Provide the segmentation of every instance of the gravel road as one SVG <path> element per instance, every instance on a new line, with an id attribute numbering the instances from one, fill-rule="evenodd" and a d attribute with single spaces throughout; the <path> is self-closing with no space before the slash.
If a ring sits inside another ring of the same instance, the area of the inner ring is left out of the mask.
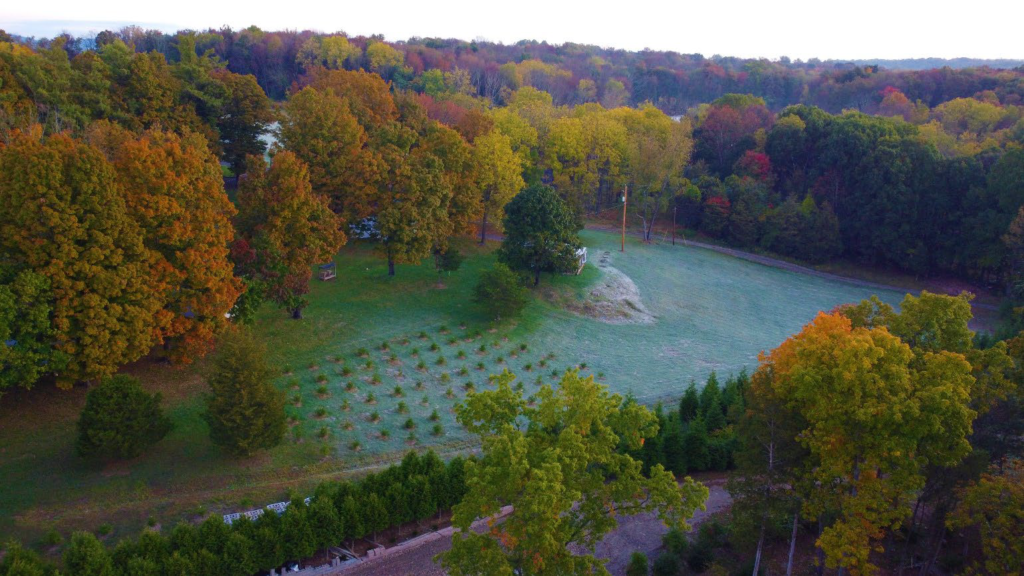
<path id="1" fill-rule="evenodd" d="M 624 574 L 631 552 L 638 550 L 647 554 L 653 559 L 661 545 L 661 537 L 667 530 L 653 514 L 643 514 L 619 519 L 619 526 L 598 544 L 596 556 L 609 559 L 607 566 L 611 573 L 616 576 Z M 450 547 L 450 537 L 426 543 L 415 548 L 399 552 L 337 572 L 346 576 L 403 576 L 407 575 L 428 576 L 440 576 L 446 573 L 432 558 Z M 724 480 L 717 479 L 705 482 L 710 492 L 706 511 L 698 511 L 690 523 L 695 528 L 710 515 L 727 509 L 732 500 L 724 486 Z"/>

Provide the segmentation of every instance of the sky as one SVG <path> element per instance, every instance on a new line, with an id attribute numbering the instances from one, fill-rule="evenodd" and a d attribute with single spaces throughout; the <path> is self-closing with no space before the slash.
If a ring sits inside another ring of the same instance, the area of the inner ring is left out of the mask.
<path id="1" fill-rule="evenodd" d="M 324 32 L 343 31 L 351 35 L 383 34 L 390 42 L 416 36 L 487 40 L 508 43 L 529 39 L 553 43 L 572 42 L 632 50 L 649 49 L 741 57 L 846 59 L 953 58 L 1024 58 L 1024 43 L 1020 39 L 1020 24 L 1024 19 L 1024 0 L 858 0 L 850 3 L 831 0 L 716 0 L 636 1 L 516 0 L 508 2 L 453 0 L 307 0 L 299 3 L 257 0 L 176 0 L 170 3 L 133 0 L 48 0 L 44 2 L 6 0 L 0 4 L 0 29 L 23 35 L 52 36 L 63 31 L 83 35 L 130 24 L 172 32 L 180 29 L 239 28 L 255 25 L 267 30 L 308 29 Z"/>

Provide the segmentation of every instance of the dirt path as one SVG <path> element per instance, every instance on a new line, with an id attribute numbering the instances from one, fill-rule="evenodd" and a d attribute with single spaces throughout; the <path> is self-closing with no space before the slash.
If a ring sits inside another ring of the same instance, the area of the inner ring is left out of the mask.
<path id="1" fill-rule="evenodd" d="M 595 552 L 598 557 L 608 559 L 607 567 L 614 576 L 624 574 L 630 555 L 637 550 L 648 554 L 652 561 L 661 545 L 661 537 L 667 530 L 653 513 L 619 518 L 619 526 L 598 544 Z M 369 576 L 373 575 L 400 576 L 410 575 L 427 576 L 443 576 L 446 572 L 432 560 L 434 556 L 450 548 L 450 537 L 429 542 L 417 547 L 397 552 L 384 557 L 332 573 L 347 576 Z M 724 480 L 718 479 L 705 482 L 710 492 L 706 511 L 698 511 L 690 523 L 694 528 L 713 514 L 727 509 L 731 503 L 731 498 L 724 486 Z"/>

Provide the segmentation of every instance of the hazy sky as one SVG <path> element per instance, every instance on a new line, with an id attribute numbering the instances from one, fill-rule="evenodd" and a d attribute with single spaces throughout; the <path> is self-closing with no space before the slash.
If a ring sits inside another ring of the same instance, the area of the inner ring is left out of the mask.
<path id="1" fill-rule="evenodd" d="M 273 1 L 178 0 L 153 2 L 142 0 L 49 0 L 45 1 L 5 0 L 0 7 L 0 28 L 24 35 L 51 36 L 64 30 L 80 34 L 133 23 L 170 32 L 182 28 L 202 29 L 227 25 L 237 29 L 253 24 L 265 29 L 310 29 L 328 32 L 342 30 L 351 35 L 382 33 L 389 41 L 419 36 L 478 38 L 509 43 L 526 38 L 558 43 L 568 41 L 634 50 L 646 48 L 713 55 L 840 59 L 933 57 L 1024 58 L 1021 24 L 1024 19 L 1024 0 L 921 1 L 917 0 L 825 0 L 729 1 L 713 0 L 661 2 L 526 0 L 499 2 L 444 0 L 317 0 L 301 2 Z"/>

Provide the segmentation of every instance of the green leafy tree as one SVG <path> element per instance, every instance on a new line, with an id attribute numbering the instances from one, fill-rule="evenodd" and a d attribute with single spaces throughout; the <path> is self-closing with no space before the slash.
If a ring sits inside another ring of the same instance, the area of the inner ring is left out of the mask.
<path id="1" fill-rule="evenodd" d="M 498 262 L 490 269 L 483 272 L 474 290 L 474 301 L 483 307 L 492 318 L 511 318 L 517 315 L 528 304 L 529 293 L 523 282 L 523 278 L 503 263 Z"/>
<path id="2" fill-rule="evenodd" d="M 1024 464 L 1020 459 L 1006 462 L 1001 472 L 994 471 L 984 475 L 977 483 L 963 490 L 963 499 L 947 521 L 948 526 L 955 529 L 976 528 L 981 544 L 982 557 L 969 567 L 967 574 L 1020 574 L 1024 569 Z"/>
<path id="3" fill-rule="evenodd" d="M 0 396 L 6 391 L 16 386 L 28 389 L 42 376 L 47 373 L 60 372 L 67 361 L 67 355 L 58 349 L 56 339 L 57 331 L 52 322 L 53 299 L 47 278 L 30 270 L 23 270 L 15 274 L 6 273 L 0 268 L 0 363 L 4 368 L 0 373 Z"/>
<path id="4" fill-rule="evenodd" d="M 251 155 L 262 156 L 266 150 L 266 143 L 261 139 L 275 118 L 268 98 L 254 76 L 237 74 L 223 70 L 214 71 L 214 77 L 226 87 L 227 94 L 218 116 L 217 123 L 224 160 L 228 162 L 237 178 L 245 169 L 246 158 Z"/>
<path id="5" fill-rule="evenodd" d="M 103 545 L 91 532 L 75 532 L 72 536 L 68 547 L 64 554 L 64 566 L 68 573 L 75 576 L 112 576 L 116 574 L 110 554 Z"/>
<path id="6" fill-rule="evenodd" d="M 240 456 L 249 456 L 262 449 L 273 447 L 281 441 L 286 430 L 285 394 L 273 385 L 272 380 L 275 374 L 268 363 L 266 350 L 247 332 L 239 331 L 223 337 L 213 363 L 213 368 L 208 380 L 212 392 L 207 399 L 204 417 L 210 428 L 211 440 L 233 454 Z"/>
<path id="7" fill-rule="evenodd" d="M 657 432 L 657 420 L 647 408 L 607 392 L 604 387 L 572 371 L 565 373 L 557 390 L 545 385 L 537 394 L 537 405 L 532 408 L 512 386 L 514 376 L 506 371 L 497 379 L 497 388 L 474 394 L 456 408 L 458 420 L 482 441 L 482 457 L 465 463 L 468 492 L 454 510 L 455 533 L 450 551 L 439 556 L 443 565 L 451 574 L 608 574 L 602 562 L 592 555 L 595 545 L 617 525 L 618 516 L 654 511 L 665 524 L 688 530 L 686 521 L 708 496 L 707 488 L 688 479 L 681 485 L 660 465 L 653 466 L 648 477 L 641 473 L 641 463 L 617 449 L 621 444 L 634 451 Z M 494 514 L 507 504 L 514 509 L 501 523 L 493 522 L 483 534 L 469 529 L 473 520 Z"/>
<path id="8" fill-rule="evenodd" d="M 294 499 L 290 503 L 282 516 L 281 534 L 283 551 L 286 558 L 297 560 L 305 559 L 313 555 L 317 548 L 317 537 L 314 533 L 309 521 L 309 507 L 300 499 Z"/>
<path id="9" fill-rule="evenodd" d="M 707 470 L 710 465 L 710 451 L 709 447 L 710 441 L 706 424 L 705 423 L 703 417 L 699 417 L 690 423 L 683 437 L 683 442 L 685 462 L 689 471 L 700 471 Z"/>
<path id="10" fill-rule="evenodd" d="M 538 185 L 528 188 L 517 195 L 505 208 L 506 215 L 503 222 L 505 235 L 499 254 L 499 260 L 514 270 L 520 270 L 533 275 L 534 285 L 538 285 L 541 272 L 560 272 L 574 270 L 577 260 L 576 252 L 580 247 L 578 232 L 582 227 L 578 218 L 550 187 Z"/>
<path id="11" fill-rule="evenodd" d="M 136 378 L 120 374 L 109 378 L 90 390 L 77 425 L 78 435 L 76 450 L 82 456 L 97 456 L 126 459 L 139 456 L 150 446 L 161 440 L 172 428 L 171 422 L 160 409 L 161 393 L 148 394 Z"/>
<path id="12" fill-rule="evenodd" d="M 443 287 L 443 274 L 457 271 L 461 266 L 464 260 L 463 256 L 457 249 L 450 247 L 443 249 L 435 247 L 433 253 L 435 269 L 438 274 L 438 285 Z"/>

